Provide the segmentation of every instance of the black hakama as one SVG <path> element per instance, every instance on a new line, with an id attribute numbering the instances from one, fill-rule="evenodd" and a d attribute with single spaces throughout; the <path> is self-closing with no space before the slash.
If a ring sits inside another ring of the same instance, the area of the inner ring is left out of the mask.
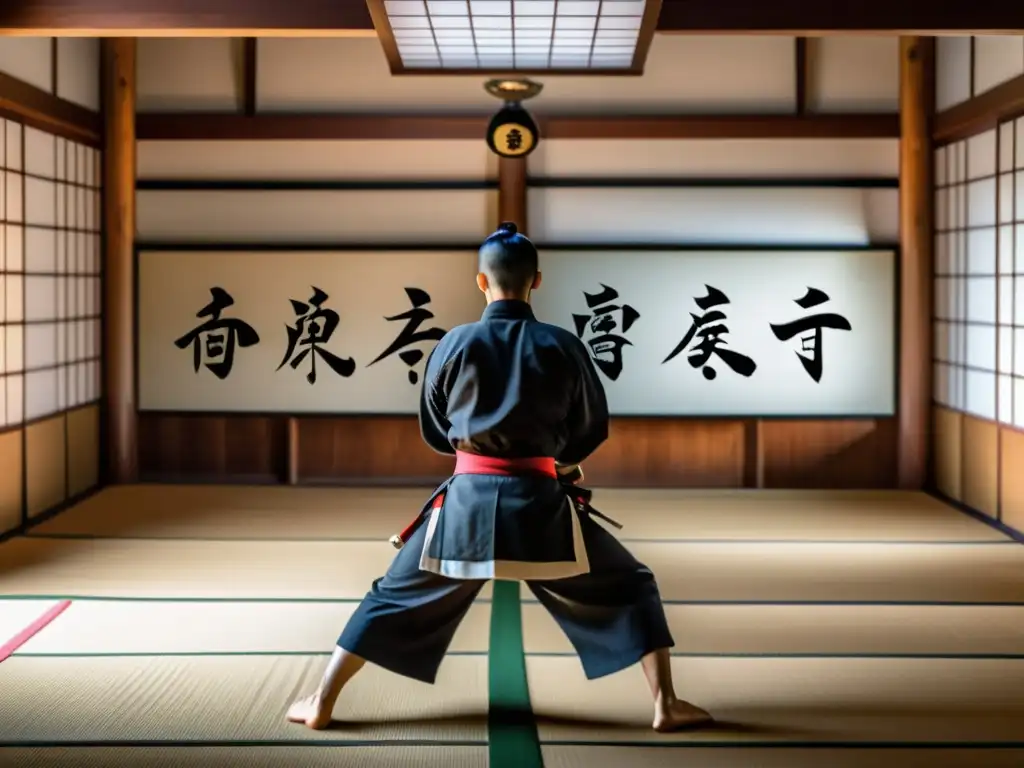
<path id="1" fill-rule="evenodd" d="M 608 412 L 604 392 L 585 347 L 564 329 L 538 322 L 526 302 L 500 300 L 489 305 L 480 322 L 452 329 L 430 354 L 424 379 L 419 422 L 428 445 L 441 452 L 478 455 L 509 464 L 507 473 L 458 472 L 438 489 L 424 508 L 423 524 L 416 528 L 383 577 L 375 581 L 338 640 L 338 646 L 395 673 L 432 683 L 457 627 L 484 584 L 491 579 L 525 581 L 572 642 L 590 679 L 624 670 L 650 652 L 673 645 L 654 575 L 631 555 L 615 537 L 575 505 L 566 486 L 553 475 L 554 461 L 569 467 L 580 463 L 607 438 Z M 553 472 L 517 471 L 514 466 L 538 457 L 550 460 Z"/>

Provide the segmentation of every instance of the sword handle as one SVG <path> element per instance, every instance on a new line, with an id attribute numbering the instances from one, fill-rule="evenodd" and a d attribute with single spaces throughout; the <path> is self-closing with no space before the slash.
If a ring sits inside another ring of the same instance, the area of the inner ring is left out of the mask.
<path id="1" fill-rule="evenodd" d="M 555 468 L 561 482 L 566 484 L 575 485 L 583 482 L 584 478 L 582 467 L 579 465 L 563 465 Z"/>
<path id="2" fill-rule="evenodd" d="M 425 516 L 421 513 L 403 530 L 399 533 L 390 537 L 389 542 L 396 550 L 401 550 L 417 529 L 425 520 Z M 435 509 L 441 505 L 435 500 L 433 507 Z M 443 500 L 443 494 L 437 498 Z"/>

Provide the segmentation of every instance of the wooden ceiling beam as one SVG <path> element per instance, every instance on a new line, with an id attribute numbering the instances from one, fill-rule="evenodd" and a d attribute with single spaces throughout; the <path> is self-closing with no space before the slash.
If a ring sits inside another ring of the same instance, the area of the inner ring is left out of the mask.
<path id="1" fill-rule="evenodd" d="M 973 32 L 1019 33 L 1024 23 L 1018 6 L 998 0 L 973 0 L 969 3 L 923 3 L 918 0 L 839 0 L 829 3 L 814 3 L 807 0 L 730 0 L 664 0 L 657 30 L 668 32 L 787 34 L 811 36 L 826 33 L 887 33 L 898 34 L 917 33 L 927 35 Z"/>
<path id="2" fill-rule="evenodd" d="M 490 116 L 354 115 L 306 114 L 165 114 L 141 113 L 136 120 L 138 140 L 278 140 L 479 139 L 482 143 Z M 575 116 L 537 117 L 543 139 L 657 139 L 844 138 L 899 138 L 899 118 L 897 114 L 805 115 L 767 115 L 591 117 Z"/>
<path id="3" fill-rule="evenodd" d="M 1024 75 L 1021 75 L 937 114 L 933 123 L 933 140 L 940 145 L 963 139 L 996 127 L 999 122 L 1024 115 Z"/>
<path id="4" fill-rule="evenodd" d="M 374 35 L 374 27 L 365 0 L 142 0 L 6 0 L 0 4 L 0 33 L 34 34 L 123 35 L 217 35 L 246 37 L 287 35 L 296 36 L 352 34 Z M 663 0 L 657 29 L 662 32 L 791 34 L 796 35 L 872 32 L 932 34 L 947 33 L 1024 33 L 1019 6 L 1005 0 L 973 0 L 969 3 L 922 3 L 917 0 L 844 0 L 831 3 L 811 3 L 806 0 L 732 0 Z"/>
<path id="5" fill-rule="evenodd" d="M 98 148 L 102 135 L 102 120 L 99 114 L 0 72 L 0 116 L 14 119 L 36 128 Z"/>

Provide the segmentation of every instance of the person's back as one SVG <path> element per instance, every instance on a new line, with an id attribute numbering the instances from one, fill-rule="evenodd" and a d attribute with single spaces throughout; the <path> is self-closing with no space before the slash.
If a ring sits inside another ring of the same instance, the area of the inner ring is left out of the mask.
<path id="1" fill-rule="evenodd" d="M 483 245 L 477 282 L 488 303 L 480 321 L 452 329 L 432 351 L 425 370 L 420 411 L 421 430 L 426 443 L 437 451 L 457 455 L 456 471 L 439 496 L 439 512 L 431 517 L 420 562 L 421 569 L 452 578 L 554 579 L 586 573 L 589 567 L 580 522 L 558 478 L 557 466 L 576 467 L 608 437 L 608 410 L 604 390 L 583 344 L 564 329 L 537 321 L 527 299 L 541 283 L 535 246 L 507 223 Z M 482 458 L 518 461 L 517 465 L 498 472 Z"/>
<path id="2" fill-rule="evenodd" d="M 434 350 L 425 376 L 427 391 L 433 400 L 428 407 L 438 410 L 452 426 L 443 436 L 434 427 L 432 414 L 425 413 L 423 436 L 430 446 L 445 453 L 454 450 L 496 457 L 525 457 L 548 456 L 560 458 L 568 445 L 579 441 L 580 427 L 585 426 L 590 445 L 597 446 L 607 433 L 607 414 L 600 386 L 588 385 L 597 404 L 579 403 L 587 361 L 581 343 L 564 329 L 535 320 L 529 304 L 515 300 L 497 300 L 488 305 L 481 321 L 453 328 Z M 580 406 L 589 410 L 582 425 L 576 412 Z"/>
<path id="3" fill-rule="evenodd" d="M 343 631 L 317 694 L 295 701 L 286 717 L 314 728 L 326 728 L 341 688 L 368 660 L 395 673 L 432 683 L 455 631 L 479 591 L 489 579 L 523 580 L 555 619 L 577 651 L 588 678 L 604 676 L 641 662 L 655 700 L 654 729 L 668 730 L 710 721 L 709 713 L 678 700 L 672 688 L 669 649 L 673 643 L 653 574 L 592 518 L 592 511 L 569 486 L 583 475 L 578 465 L 608 437 L 608 410 L 604 392 L 585 347 L 566 330 L 536 321 L 528 300 L 541 281 L 536 248 L 510 224 L 503 224 L 481 247 L 477 284 L 488 300 L 481 321 L 453 329 L 438 343 L 427 361 L 419 418 L 424 439 L 436 451 L 457 456 L 454 474 L 437 488 L 412 525 L 392 540 L 401 549 L 384 577 L 376 580 Z"/>
<path id="4" fill-rule="evenodd" d="M 430 523 L 419 567 L 452 578 L 553 579 L 586 573 L 588 565 L 579 522 L 556 475 L 555 465 L 576 467 L 607 438 L 608 414 L 604 391 L 582 344 L 562 328 L 536 321 L 528 302 L 516 299 L 491 300 L 480 321 L 453 329 L 435 348 L 427 364 L 421 402 L 421 426 L 424 439 L 434 450 L 459 456 L 455 475 L 444 488 L 438 513 Z M 516 460 L 533 459 L 541 463 L 510 474 L 469 471 L 473 456 Z M 544 461 L 550 462 L 552 471 L 544 472 Z"/>

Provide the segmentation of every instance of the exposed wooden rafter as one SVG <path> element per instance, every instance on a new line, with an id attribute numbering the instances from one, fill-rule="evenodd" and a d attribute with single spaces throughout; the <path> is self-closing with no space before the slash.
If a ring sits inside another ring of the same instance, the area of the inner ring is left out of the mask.
<path id="1" fill-rule="evenodd" d="M 996 127 L 999 122 L 1011 118 L 1024 115 L 1024 74 L 1017 77 L 939 113 L 934 119 L 933 128 L 933 138 L 938 143 L 949 143 Z"/>
<path id="2" fill-rule="evenodd" d="M 808 38 L 800 36 L 795 38 L 795 74 L 796 96 L 796 114 L 801 115 L 807 113 L 809 71 Z"/>
<path id="3" fill-rule="evenodd" d="M 482 139 L 486 132 L 489 116 L 467 116 L 283 114 L 261 114 L 250 116 L 235 114 L 139 114 L 137 125 L 138 140 L 319 140 L 342 139 Z M 657 139 L 854 138 L 898 138 L 900 129 L 898 114 L 816 115 L 767 115 L 591 117 L 573 116 L 537 118 L 541 134 L 544 139 Z"/>
<path id="4" fill-rule="evenodd" d="M 257 72 L 258 61 L 257 54 L 257 39 L 253 37 L 248 37 L 242 39 L 242 81 L 243 89 L 242 110 L 245 115 L 255 115 L 257 102 L 256 96 Z"/>
<path id="5" fill-rule="evenodd" d="M 102 121 L 100 115 L 76 104 L 60 99 L 54 95 L 0 72 L 0 115 L 15 119 L 42 130 L 92 146 L 99 146 L 102 134 Z"/>
<path id="6" fill-rule="evenodd" d="M 337 34 L 341 31 L 373 33 L 373 24 L 365 0 L 183 0 L 21 0 L 0 4 L 0 33 L 15 31 L 24 34 L 145 35 L 216 34 L 234 36 Z M 796 34 L 876 32 L 929 34 L 962 32 L 1016 34 L 1024 32 L 1019 6 L 1003 0 L 975 0 L 970 3 L 921 3 L 917 0 L 862 0 L 856 3 L 809 3 L 805 0 L 734 0 L 664 0 L 657 29 L 663 32 L 734 33 L 738 32 Z"/>

